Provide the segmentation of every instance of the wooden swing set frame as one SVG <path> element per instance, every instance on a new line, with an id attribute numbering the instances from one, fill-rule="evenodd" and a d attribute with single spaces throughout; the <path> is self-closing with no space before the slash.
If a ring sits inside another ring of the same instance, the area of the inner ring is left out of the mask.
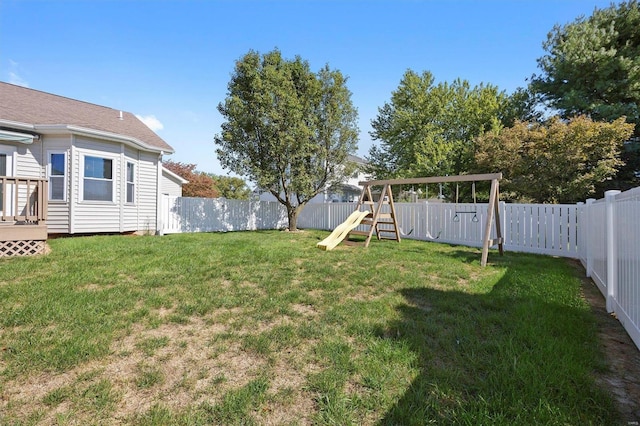
<path id="1" fill-rule="evenodd" d="M 359 184 L 363 189 L 355 210 L 359 211 L 363 208 L 373 212 L 360 223 L 369 227 L 369 231 L 353 230 L 349 232 L 349 236 L 354 235 L 365 236 L 364 246 L 368 247 L 374 231 L 378 239 L 390 239 L 400 242 L 401 238 L 391 189 L 392 185 L 407 185 L 453 183 L 491 181 L 491 186 L 487 216 L 484 230 L 481 262 L 481 266 L 486 266 L 489 249 L 497 243 L 500 255 L 503 255 L 503 241 L 500 222 L 499 209 L 499 182 L 502 178 L 502 173 L 495 173 L 491 174 L 480 174 L 399 179 L 360 181 Z M 374 200 L 371 188 L 378 186 L 383 187 L 377 202 Z M 492 224 L 495 224 L 496 234 L 496 239 L 491 239 Z M 349 240 L 347 236 L 344 244 L 353 245 L 358 243 Z M 389 212 L 382 212 L 384 205 L 389 205 Z"/>

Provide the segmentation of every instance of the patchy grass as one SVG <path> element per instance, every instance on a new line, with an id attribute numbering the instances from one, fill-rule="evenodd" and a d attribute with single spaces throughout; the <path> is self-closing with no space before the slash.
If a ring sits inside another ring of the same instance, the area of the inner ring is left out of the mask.
<path id="1" fill-rule="evenodd" d="M 613 424 L 620 421 L 610 396 L 596 385 L 593 373 L 604 369 L 589 305 L 580 296 L 580 282 L 573 268 L 563 259 L 508 253 L 501 258 L 491 253 L 489 267 L 481 268 L 477 249 L 405 240 L 401 243 L 374 241 L 368 249 L 340 247 L 328 253 L 314 247 L 327 233 L 316 231 L 293 233 L 269 231 L 219 234 L 191 234 L 156 237 L 101 236 L 52 240 L 49 256 L 0 260 L 0 423 L 7 424 L 301 424 Z"/>

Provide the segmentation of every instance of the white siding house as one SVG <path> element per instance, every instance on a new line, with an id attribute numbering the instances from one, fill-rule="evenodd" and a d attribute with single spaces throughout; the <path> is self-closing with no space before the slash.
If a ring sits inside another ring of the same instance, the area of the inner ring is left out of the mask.
<path id="1" fill-rule="evenodd" d="M 188 183 L 188 181 L 171 171 L 163 167 L 162 172 L 162 181 L 161 186 L 163 195 L 182 197 L 182 186 Z"/>
<path id="2" fill-rule="evenodd" d="M 7 162 L 6 175 L 22 178 L 48 179 L 48 203 L 46 226 L 49 234 L 152 232 L 157 230 L 159 199 L 166 186 L 162 155 L 175 152 L 168 144 L 131 113 L 0 82 L 0 160 Z M 181 180 L 169 177 L 174 182 L 171 191 L 180 192 Z"/>
<path id="3" fill-rule="evenodd" d="M 326 188 L 325 190 L 314 197 L 308 202 L 311 204 L 317 203 L 338 202 L 357 202 L 362 191 L 362 187 L 357 183 L 370 179 L 363 171 L 366 164 L 365 160 L 359 157 L 350 154 L 347 161 L 351 163 L 355 166 L 355 170 L 353 174 L 347 178 L 341 183 L 335 186 Z M 278 201 L 271 193 L 263 191 L 259 191 L 260 195 L 259 197 L 260 201 Z"/>

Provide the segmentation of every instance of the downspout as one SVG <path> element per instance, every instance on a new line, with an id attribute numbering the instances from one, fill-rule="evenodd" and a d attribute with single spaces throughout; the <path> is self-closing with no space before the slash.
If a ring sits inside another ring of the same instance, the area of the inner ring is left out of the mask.
<path id="1" fill-rule="evenodd" d="M 125 152 L 125 148 L 124 144 L 121 144 L 120 157 L 120 168 L 119 185 L 120 189 L 117 194 L 119 201 L 119 232 L 124 233 L 125 210 L 124 206 L 126 201 L 126 169 Z"/>
<path id="2" fill-rule="evenodd" d="M 161 223 L 162 209 L 162 196 L 161 192 L 162 172 L 162 158 L 164 153 L 162 150 L 158 156 L 157 167 L 156 192 L 156 209 L 155 232 L 156 235 L 162 235 L 162 229 L 163 227 Z"/>
<path id="3" fill-rule="evenodd" d="M 141 152 L 138 148 L 137 153 L 137 162 L 135 168 L 134 177 L 135 181 L 134 200 L 136 216 L 136 226 L 139 230 L 141 227 L 141 208 L 139 200 L 139 194 L 140 182 L 139 178 L 141 167 L 140 168 L 141 158 Z"/>
<path id="4" fill-rule="evenodd" d="M 47 173 L 48 163 L 49 159 L 45 157 L 44 142 L 44 138 L 38 138 L 40 142 L 41 148 L 41 160 L 42 164 L 41 171 L 41 179 L 48 179 Z M 45 219 L 44 223 L 47 224 L 47 236 L 48 234 L 48 229 L 49 209 L 48 204 L 49 194 L 47 189 L 47 194 L 44 194 L 44 199 L 46 203 L 46 211 L 44 211 Z M 47 187 L 48 189 L 48 184 Z"/>
<path id="5" fill-rule="evenodd" d="M 49 160 L 46 157 L 45 159 L 44 140 L 40 138 L 41 152 L 42 165 L 41 170 L 41 178 L 46 180 L 47 176 L 47 165 Z M 48 198 L 48 193 L 47 196 Z M 47 214 L 48 216 L 48 211 Z"/>
<path id="6" fill-rule="evenodd" d="M 75 175 L 77 168 L 79 171 L 79 162 L 77 165 L 76 163 L 75 136 L 76 135 L 71 135 L 70 157 L 69 162 L 70 167 L 69 174 L 69 187 L 67 188 L 69 196 L 68 200 L 69 220 L 68 226 L 69 234 L 74 234 L 75 230 L 74 223 L 75 223 L 74 214 L 75 209 L 74 208 L 78 194 L 77 195 L 74 189 L 75 188 L 74 181 Z"/>

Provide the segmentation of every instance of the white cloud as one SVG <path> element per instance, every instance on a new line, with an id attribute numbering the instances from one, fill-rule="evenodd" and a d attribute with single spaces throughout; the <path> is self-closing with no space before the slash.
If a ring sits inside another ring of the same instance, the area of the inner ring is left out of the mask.
<path id="1" fill-rule="evenodd" d="M 9 76 L 8 82 L 12 84 L 21 86 L 25 87 L 29 87 L 28 82 L 18 74 L 19 64 L 13 60 L 9 59 L 9 67 L 8 78 Z"/>
<path id="2" fill-rule="evenodd" d="M 162 123 L 153 115 L 149 115 L 143 116 L 136 114 L 136 117 L 149 127 L 149 128 L 155 132 L 156 132 L 163 129 L 164 127 Z"/>

